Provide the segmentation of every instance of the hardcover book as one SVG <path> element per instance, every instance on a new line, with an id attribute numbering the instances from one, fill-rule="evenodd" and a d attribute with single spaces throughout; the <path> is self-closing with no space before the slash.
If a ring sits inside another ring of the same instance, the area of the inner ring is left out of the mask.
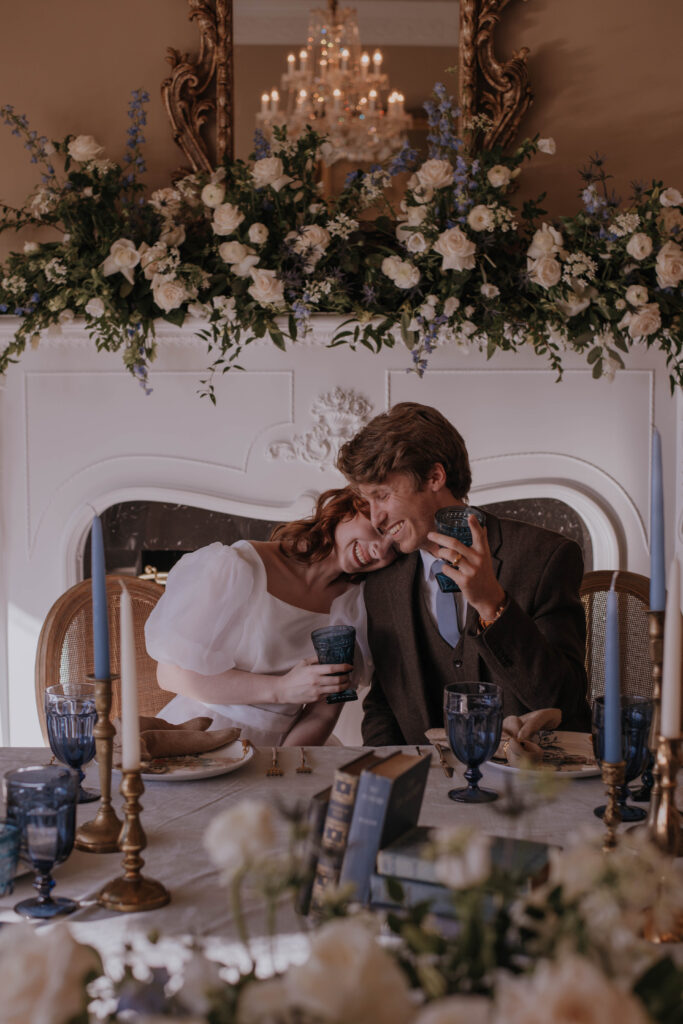
<path id="1" fill-rule="evenodd" d="M 302 881 L 297 894 L 295 904 L 297 911 L 304 916 L 309 912 L 313 883 L 322 840 L 322 835 L 332 787 L 328 786 L 323 790 L 313 795 L 309 803 L 306 818 L 307 832 L 302 855 Z"/>
<path id="2" fill-rule="evenodd" d="M 409 878 L 395 878 L 402 888 L 402 900 L 398 900 L 395 893 L 391 891 L 391 884 L 387 876 L 375 872 L 370 875 L 369 901 L 371 906 L 378 909 L 395 910 L 404 906 L 411 907 L 419 903 L 428 902 L 430 912 L 438 916 L 455 919 L 456 915 L 452 897 L 452 891 L 443 885 Z"/>
<path id="3" fill-rule="evenodd" d="M 351 881 L 355 887 L 355 899 L 365 903 L 369 898 L 370 875 L 374 873 L 377 851 L 415 825 L 418 819 L 432 755 L 420 756 L 397 752 L 361 772 L 355 804 L 339 878 L 340 885 Z"/>
<path id="4" fill-rule="evenodd" d="M 346 847 L 350 823 L 360 775 L 362 771 L 381 762 L 385 758 L 370 751 L 341 766 L 336 769 L 323 824 L 319 850 L 310 899 L 310 909 L 314 910 L 319 909 L 326 890 L 339 882 L 341 865 Z"/>

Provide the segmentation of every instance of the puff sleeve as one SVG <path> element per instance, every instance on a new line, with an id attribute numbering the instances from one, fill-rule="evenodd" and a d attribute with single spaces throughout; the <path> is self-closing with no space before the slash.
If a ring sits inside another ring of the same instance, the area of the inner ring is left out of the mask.
<path id="1" fill-rule="evenodd" d="M 248 607 L 256 586 L 255 569 L 237 547 L 230 547 L 216 542 L 194 552 L 184 555 L 169 573 L 165 591 L 146 622 L 145 631 L 147 651 L 153 659 L 204 675 L 213 675 L 233 668 L 236 664 L 234 655 L 241 638 Z"/>

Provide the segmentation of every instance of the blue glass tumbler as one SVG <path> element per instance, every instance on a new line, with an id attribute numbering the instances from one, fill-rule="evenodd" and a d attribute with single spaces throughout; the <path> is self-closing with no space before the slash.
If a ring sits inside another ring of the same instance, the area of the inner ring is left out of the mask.
<path id="1" fill-rule="evenodd" d="M 354 659 L 356 628 L 349 625 L 335 625 L 314 630 L 311 634 L 311 639 L 320 664 L 353 664 Z M 348 688 L 338 693 L 326 695 L 326 702 L 330 704 L 358 700 L 358 695 L 354 688 Z"/>
<path id="2" fill-rule="evenodd" d="M 5 774 L 7 817 L 19 828 L 21 835 L 21 856 L 33 866 L 35 873 L 34 887 L 38 894 L 35 898 L 21 901 L 13 909 L 24 917 L 43 919 L 73 912 L 79 906 L 74 900 L 63 898 L 55 899 L 50 895 L 55 883 L 51 875 L 52 868 L 66 860 L 72 850 L 74 841 L 78 782 L 77 774 L 68 767 L 49 765 L 15 769 Z"/>
<path id="3" fill-rule="evenodd" d="M 653 712 L 653 703 L 651 699 L 643 696 L 621 694 L 621 707 L 622 756 L 625 763 L 625 784 L 619 789 L 618 800 L 619 811 L 623 822 L 635 822 L 644 820 L 647 816 L 645 809 L 632 806 L 626 802 L 631 794 L 627 784 L 641 774 L 646 764 L 649 752 L 648 742 Z M 599 763 L 603 761 L 604 747 L 604 697 L 598 697 L 594 701 L 592 719 L 592 735 L 594 754 Z M 596 816 L 602 818 L 605 810 L 605 804 L 594 809 Z"/>
<path id="4" fill-rule="evenodd" d="M 467 766 L 464 776 L 468 783 L 467 787 L 451 790 L 447 795 L 456 802 L 481 803 L 494 801 L 499 798 L 496 792 L 479 788 L 478 783 L 482 776 L 479 765 L 490 758 L 498 747 L 502 733 L 503 701 L 502 689 L 498 685 L 484 682 L 466 682 L 447 685 L 444 690 L 444 725 L 451 749 L 458 760 Z"/>
<path id="5" fill-rule="evenodd" d="M 436 531 L 456 539 L 468 547 L 472 547 L 472 535 L 468 520 L 469 515 L 474 515 L 480 524 L 484 527 L 486 518 L 482 510 L 474 506 L 448 506 L 437 510 L 435 517 L 435 527 Z M 449 593 L 461 591 L 459 585 L 443 572 L 438 572 L 435 577 L 442 592 Z"/>
<path id="6" fill-rule="evenodd" d="M 95 688 L 93 684 L 68 683 L 48 687 L 44 695 L 47 730 L 51 750 L 58 760 L 78 772 L 78 803 L 88 803 L 99 799 L 100 793 L 85 789 L 82 785 L 84 777 L 83 766 L 91 761 L 95 755 L 95 741 L 93 733 L 97 718 L 95 699 Z"/>
<path id="7" fill-rule="evenodd" d="M 12 893 L 15 874 L 19 857 L 21 834 L 20 830 L 15 823 L 5 820 L 0 822 L 0 896 Z"/>

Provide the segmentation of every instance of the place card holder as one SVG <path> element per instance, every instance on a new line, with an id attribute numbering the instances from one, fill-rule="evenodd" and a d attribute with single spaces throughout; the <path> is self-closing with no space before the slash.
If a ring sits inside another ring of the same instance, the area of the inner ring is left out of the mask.
<path id="1" fill-rule="evenodd" d="M 94 819 L 79 826 L 76 832 L 74 845 L 78 849 L 94 853 L 104 853 L 117 852 L 119 848 L 118 842 L 122 824 L 113 809 L 111 802 L 111 782 L 113 751 L 113 741 L 115 730 L 110 720 L 112 697 L 112 683 L 119 675 L 113 675 L 109 678 L 99 679 L 89 674 L 86 680 L 94 685 L 97 720 L 93 730 L 99 772 L 100 792 L 99 808 Z"/>
<path id="2" fill-rule="evenodd" d="M 609 762 L 603 760 L 601 767 L 602 778 L 606 787 L 607 797 L 607 802 L 603 816 L 603 821 L 606 827 L 606 833 L 603 843 L 603 851 L 607 852 L 615 848 L 617 844 L 616 831 L 622 819 L 619 807 L 619 790 L 625 783 L 625 761 Z"/>
<path id="3" fill-rule="evenodd" d="M 140 771 L 123 771 L 120 791 L 124 799 L 124 823 L 119 836 L 118 847 L 124 854 L 123 860 L 124 874 L 107 883 L 97 896 L 98 903 L 108 909 L 119 912 L 138 912 L 158 909 L 170 902 L 170 894 L 163 884 L 155 880 L 144 877 L 141 872 L 144 861 L 140 854 L 148 842 L 140 821 L 141 806 L 139 798 L 145 790 Z"/>

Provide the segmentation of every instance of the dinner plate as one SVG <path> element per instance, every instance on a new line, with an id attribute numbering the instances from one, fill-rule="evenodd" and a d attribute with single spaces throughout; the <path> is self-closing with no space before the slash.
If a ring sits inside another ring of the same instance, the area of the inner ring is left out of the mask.
<path id="1" fill-rule="evenodd" d="M 248 742 L 237 739 L 232 743 L 204 754 L 160 758 L 148 763 L 143 763 L 141 774 L 142 779 L 148 781 L 177 782 L 209 778 L 229 773 L 239 769 L 254 756 L 254 747 Z"/>
<path id="2" fill-rule="evenodd" d="M 565 778 L 582 778 L 599 776 L 602 770 L 594 758 L 591 735 L 587 733 L 556 730 L 545 730 L 540 733 L 540 744 L 548 753 L 548 760 L 541 765 L 531 768 L 515 766 L 502 761 L 490 760 L 485 763 L 490 767 L 500 769 L 506 772 L 537 774 L 551 770 Z M 588 760 L 583 764 L 570 763 L 562 764 L 561 759 L 563 752 L 569 755 L 585 756 Z"/>

